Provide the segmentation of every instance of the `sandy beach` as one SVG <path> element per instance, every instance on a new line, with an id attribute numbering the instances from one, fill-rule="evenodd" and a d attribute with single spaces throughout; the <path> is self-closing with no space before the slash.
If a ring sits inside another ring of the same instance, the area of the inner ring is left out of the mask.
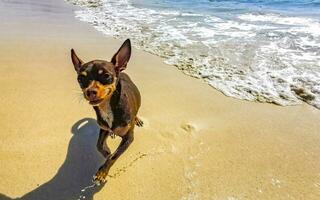
<path id="1" fill-rule="evenodd" d="M 164 64 L 161 58 L 134 48 L 127 72 L 139 88 L 142 95 L 142 106 L 139 114 L 145 123 L 144 127 L 135 129 L 135 141 L 112 168 L 106 186 L 85 193 L 86 199 L 141 200 L 192 200 L 221 199 L 231 200 L 250 199 L 303 199 L 316 200 L 320 198 L 320 111 L 307 104 L 285 107 L 268 104 L 250 102 L 227 97 L 200 80 L 185 75 L 174 67 Z M 76 19 L 73 12 L 77 7 L 68 4 L 61 0 L 25 1 L 20 0 L 12 1 L 0 0 L 0 62 L 0 85 L 1 91 L 0 106 L 1 124 L 0 141 L 0 200 L 18 199 L 25 200 L 70 200 L 79 198 L 81 189 L 91 184 L 92 177 L 103 161 L 96 148 L 98 129 L 92 107 L 83 99 L 70 58 L 70 49 L 74 48 L 81 59 L 88 61 L 95 59 L 109 60 L 123 42 L 104 36 L 89 25 Z M 120 139 L 109 141 L 113 151 Z"/>

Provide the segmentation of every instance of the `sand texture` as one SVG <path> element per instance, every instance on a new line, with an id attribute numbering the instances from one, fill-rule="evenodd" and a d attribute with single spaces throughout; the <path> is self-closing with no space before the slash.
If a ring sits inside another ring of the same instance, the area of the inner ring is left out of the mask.
<path id="1" fill-rule="evenodd" d="M 186 76 L 175 68 L 164 64 L 162 58 L 134 49 L 127 72 L 139 88 L 142 95 L 142 106 L 139 114 L 145 123 L 144 127 L 135 129 L 135 140 L 126 153 L 116 162 L 111 171 L 106 186 L 86 192 L 86 199 L 105 200 L 190 200 L 225 199 L 229 200 L 244 199 L 302 199 L 315 200 L 320 199 L 320 111 L 308 105 L 287 107 L 243 101 L 227 97 L 197 79 Z M 89 25 L 74 18 L 73 10 L 78 9 L 60 0 L 29 0 L 1 1 L 0 3 L 0 62 L 0 85 L 1 91 L 0 106 L 0 200 L 16 199 L 27 200 L 72 200 L 78 198 L 83 187 L 90 185 L 92 177 L 103 161 L 95 146 L 98 135 L 98 130 L 93 109 L 82 97 L 70 58 L 70 49 L 74 48 L 81 59 L 88 61 L 95 59 L 110 59 L 122 42 L 105 36 L 95 30 Z M 113 151 L 120 139 L 109 141 Z"/>

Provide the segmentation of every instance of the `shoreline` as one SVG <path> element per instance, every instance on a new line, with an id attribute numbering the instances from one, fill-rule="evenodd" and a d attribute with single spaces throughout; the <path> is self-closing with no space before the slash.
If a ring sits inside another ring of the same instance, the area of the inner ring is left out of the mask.
<path id="1" fill-rule="evenodd" d="M 109 182 L 98 191 L 88 194 L 86 199 L 100 200 L 111 197 L 115 200 L 138 199 L 171 200 L 212 199 L 316 199 L 320 194 L 320 134 L 320 111 L 306 104 L 297 106 L 283 107 L 239 100 L 225 96 L 200 80 L 185 75 L 175 68 L 163 63 L 163 59 L 142 51 L 134 49 L 126 71 L 138 87 L 142 95 L 142 106 L 139 114 L 145 123 L 144 128 L 135 128 L 135 141 L 111 169 Z M 89 25 L 74 18 L 74 7 L 61 0 L 52 1 L 48 0 L 43 1 L 44 7 L 34 0 L 29 0 L 7 6 L 0 6 L 1 11 L 0 16 L 5 15 L 9 22 L 1 24 L 0 38 L 1 45 L 0 58 L 3 62 L 0 73 L 7 75 L 0 78 L 2 93 L 0 113 L 2 117 L 1 121 L 0 148 L 1 167 L 0 200 L 5 200 L 21 197 L 21 200 L 38 199 L 78 199 L 81 189 L 90 184 L 91 178 L 103 160 L 95 148 L 98 130 L 93 110 L 84 100 L 79 100 L 80 91 L 69 55 L 70 49 L 74 48 L 81 59 L 87 61 L 94 59 L 110 59 L 122 42 L 105 36 L 95 30 Z M 109 141 L 112 151 L 119 142 L 119 138 Z M 18 7 L 21 12 L 14 12 Z"/>
<path id="2" fill-rule="evenodd" d="M 193 12 L 186 10 L 183 5 L 181 9 L 172 9 L 150 8 L 141 6 L 137 7 L 128 2 L 118 1 L 101 2 L 76 0 L 69 0 L 68 3 L 78 5 L 80 10 L 75 11 L 76 18 L 89 24 L 104 35 L 118 39 L 132 38 L 134 47 L 162 58 L 165 63 L 174 66 L 186 75 L 198 78 L 226 96 L 244 100 L 265 103 L 272 103 L 283 106 L 298 105 L 303 102 L 320 109 L 318 86 L 320 74 L 318 70 L 317 43 L 318 34 L 316 33 L 318 20 L 301 15 L 295 17 L 281 13 L 262 10 L 259 14 L 249 10 L 236 14 L 231 10 L 230 20 L 217 15 L 211 15 L 207 13 L 202 13 L 197 9 Z M 225 13 L 231 8 L 227 6 Z M 150 5 L 156 6 L 151 0 Z M 287 38 L 291 35 L 296 35 L 292 38 Z M 215 7 L 208 6 L 214 11 Z"/>

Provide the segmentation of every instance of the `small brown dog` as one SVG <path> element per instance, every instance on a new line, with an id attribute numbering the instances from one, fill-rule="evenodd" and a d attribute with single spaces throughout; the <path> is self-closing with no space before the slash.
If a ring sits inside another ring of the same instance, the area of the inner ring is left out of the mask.
<path id="1" fill-rule="evenodd" d="M 100 127 L 100 133 L 97 145 L 98 150 L 106 159 L 105 163 L 100 167 L 94 178 L 94 180 L 97 184 L 104 183 L 111 167 L 120 156 L 129 146 L 132 142 L 134 138 L 134 125 L 142 126 L 143 123 L 137 116 L 138 111 L 141 103 L 141 99 L 139 91 L 135 84 L 131 80 L 128 75 L 122 72 L 126 67 L 131 55 L 131 44 L 128 38 L 122 45 L 116 54 L 112 57 L 111 62 L 100 60 L 95 60 L 85 63 L 80 59 L 79 59 L 72 48 L 71 52 L 71 56 L 73 64 L 78 76 L 78 81 L 85 97 L 93 107 L 97 116 L 97 121 Z M 111 153 L 106 141 L 108 136 L 114 137 L 115 135 L 119 136 L 123 139 L 114 153 Z"/>

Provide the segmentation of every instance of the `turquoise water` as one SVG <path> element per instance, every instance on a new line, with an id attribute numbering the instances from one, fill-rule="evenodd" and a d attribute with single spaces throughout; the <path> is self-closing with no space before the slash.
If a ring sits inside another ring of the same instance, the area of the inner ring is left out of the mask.
<path id="1" fill-rule="evenodd" d="M 269 102 L 281 105 L 294 105 L 305 102 L 320 109 L 320 1 L 286 1 L 282 0 L 272 1 L 263 0 L 252 1 L 240 0 L 242 1 L 173 0 L 68 0 L 83 8 L 75 12 L 76 17 L 91 24 L 98 30 L 105 34 L 122 40 L 130 37 L 135 47 L 159 56 L 163 57 L 166 63 L 175 66 L 186 74 L 201 79 L 228 96 L 252 101 Z"/>
<path id="2" fill-rule="evenodd" d="M 278 12 L 296 15 L 304 15 L 316 17 L 320 16 L 320 0 L 240 0 L 234 1 L 212 0 L 133 0 L 132 3 L 135 6 L 141 8 L 159 9 L 178 10 L 183 10 L 189 12 L 194 12 L 204 14 L 208 14 L 217 15 L 223 17 L 232 17 L 233 14 L 236 14 L 250 12 Z"/>

